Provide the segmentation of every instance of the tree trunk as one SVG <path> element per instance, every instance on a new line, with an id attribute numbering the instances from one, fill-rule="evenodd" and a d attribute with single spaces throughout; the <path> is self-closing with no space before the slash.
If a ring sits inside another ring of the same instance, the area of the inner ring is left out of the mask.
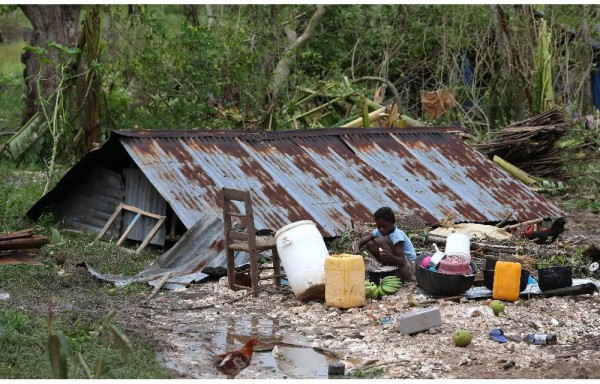
<path id="1" fill-rule="evenodd" d="M 199 25 L 198 12 L 198 5 L 196 4 L 185 4 L 184 7 L 184 11 L 187 21 L 192 25 L 197 26 Z M 212 14 L 209 16 L 207 11 L 207 15 L 209 18 L 209 28 L 210 26 L 210 22 L 211 22 L 210 18 Z M 210 5 L 206 5 L 207 9 L 211 6 Z"/>
<path id="2" fill-rule="evenodd" d="M 77 69 L 78 73 L 86 73 L 86 76 L 78 76 L 76 82 L 77 96 L 74 107 L 82 112 L 80 116 L 74 116 L 80 123 L 84 140 L 84 149 L 88 151 L 94 148 L 94 146 L 100 142 L 101 136 L 100 114 L 101 84 L 100 71 L 90 68 L 93 61 L 100 61 L 101 39 L 101 20 L 102 14 L 100 5 L 90 5 L 83 21 L 78 47 L 81 51 L 80 57 Z"/>
<path id="3" fill-rule="evenodd" d="M 79 31 L 79 17 L 82 5 L 18 5 L 31 24 L 33 29 L 30 45 L 36 47 L 47 48 L 47 43 L 51 41 L 73 48 L 77 43 Z M 24 74 L 26 89 L 26 96 L 24 113 L 22 119 L 23 125 L 38 111 L 37 100 L 38 96 L 35 85 L 35 76 L 40 72 L 40 57 L 27 50 L 21 56 L 21 62 L 25 65 Z M 42 72 L 41 96 L 47 99 L 53 94 L 59 81 L 55 74 L 55 68 L 51 65 L 46 65 Z M 58 52 L 50 49 L 50 56 L 53 62 L 58 61 Z"/>
<path id="4" fill-rule="evenodd" d="M 296 38 L 295 36 L 295 32 L 289 28 L 285 28 L 286 35 L 287 35 L 291 42 L 290 44 L 280 59 L 273 73 L 270 88 L 273 100 L 275 102 L 290 73 L 290 67 L 294 59 L 296 52 L 310 40 L 316 34 L 316 29 L 325 13 L 326 9 L 326 5 L 318 5 L 316 10 L 310 19 L 303 34 Z"/>

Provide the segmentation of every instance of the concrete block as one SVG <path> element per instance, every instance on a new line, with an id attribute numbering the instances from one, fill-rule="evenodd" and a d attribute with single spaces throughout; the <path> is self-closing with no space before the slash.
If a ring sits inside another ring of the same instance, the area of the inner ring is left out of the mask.
<path id="1" fill-rule="evenodd" d="M 396 318 L 396 330 L 401 333 L 406 334 L 410 334 L 426 330 L 438 326 L 442 324 L 441 314 L 438 307 L 429 307 L 431 308 L 419 309 L 403 314 L 398 314 Z"/>

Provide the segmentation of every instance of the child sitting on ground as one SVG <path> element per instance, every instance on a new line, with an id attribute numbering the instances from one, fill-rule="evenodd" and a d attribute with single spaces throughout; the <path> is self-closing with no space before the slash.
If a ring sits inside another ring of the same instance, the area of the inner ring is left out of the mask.
<path id="1" fill-rule="evenodd" d="M 414 267 L 417 256 L 413 245 L 409 237 L 401 230 L 395 226 L 395 216 L 391 208 L 387 207 L 381 207 L 374 214 L 374 218 L 377 228 L 369 234 L 358 241 L 354 246 L 354 254 L 360 254 L 360 250 L 364 245 L 372 256 L 384 265 L 398 267 L 397 275 L 404 281 L 414 281 Z"/>

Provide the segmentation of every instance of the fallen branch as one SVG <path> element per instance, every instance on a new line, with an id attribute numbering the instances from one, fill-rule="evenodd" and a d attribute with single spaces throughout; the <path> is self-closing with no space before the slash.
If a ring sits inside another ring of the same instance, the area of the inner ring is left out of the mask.
<path id="1" fill-rule="evenodd" d="M 508 231 L 522 227 L 530 224 L 534 224 L 539 223 L 543 221 L 543 218 L 539 218 L 537 219 L 531 220 L 516 224 L 508 226 L 507 225 L 504 229 L 508 230 Z"/>
<path id="2" fill-rule="evenodd" d="M 160 290 L 171 276 L 172 274 L 171 272 L 167 272 L 161 279 L 154 288 L 150 295 L 146 298 L 146 301 L 148 301 L 156 296 Z"/>
<path id="3" fill-rule="evenodd" d="M 511 219 L 514 213 L 512 212 L 510 212 L 505 218 L 495 225 L 496 227 L 501 228 L 507 223 L 507 221 Z"/>

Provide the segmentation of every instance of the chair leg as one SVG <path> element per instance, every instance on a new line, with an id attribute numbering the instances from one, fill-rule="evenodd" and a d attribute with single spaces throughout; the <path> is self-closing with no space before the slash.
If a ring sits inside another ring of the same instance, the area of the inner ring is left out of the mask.
<path id="1" fill-rule="evenodd" d="M 274 274 L 279 275 L 280 273 L 280 260 L 277 249 L 278 248 L 274 247 L 272 249 L 272 254 Z M 274 277 L 274 282 L 277 287 L 281 287 L 281 277 Z"/>
<path id="2" fill-rule="evenodd" d="M 226 250 L 227 264 L 227 272 L 229 288 L 233 290 L 234 290 L 235 278 L 235 255 L 233 250 L 227 248 Z"/>
<path id="3" fill-rule="evenodd" d="M 251 289 L 253 297 L 258 297 L 258 284 L 259 280 L 258 261 L 258 255 L 256 249 L 252 249 L 249 251 L 250 257 L 250 267 L 251 285 Z"/>

